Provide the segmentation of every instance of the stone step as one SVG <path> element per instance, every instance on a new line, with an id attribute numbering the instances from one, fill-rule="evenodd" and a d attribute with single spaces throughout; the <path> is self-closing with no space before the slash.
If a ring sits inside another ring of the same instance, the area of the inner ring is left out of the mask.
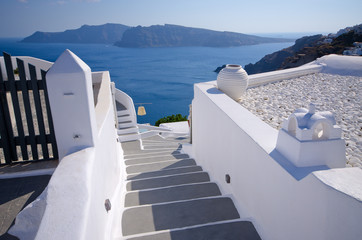
<path id="1" fill-rule="evenodd" d="M 117 134 L 120 135 L 124 134 L 137 133 L 139 132 L 139 130 L 137 126 L 133 126 L 135 127 L 132 127 L 120 129 L 117 130 Z"/>
<path id="2" fill-rule="evenodd" d="M 144 140 L 144 144 L 147 145 L 179 145 L 179 142 L 175 142 L 161 141 L 150 141 Z"/>
<path id="3" fill-rule="evenodd" d="M 120 120 L 118 120 L 119 125 L 120 124 L 130 123 L 133 121 L 131 120 L 127 120 L 123 121 L 122 118 L 123 117 L 119 117 Z"/>
<path id="4" fill-rule="evenodd" d="M 158 204 L 150 206 L 144 206 L 126 209 L 123 214 L 122 223 L 123 236 L 127 236 L 135 234 L 158 231 L 162 230 L 180 228 L 196 225 L 209 223 L 227 220 L 238 219 L 239 215 L 231 199 L 230 198 L 218 197 L 219 198 L 202 199 L 171 203 L 163 204 Z"/>
<path id="5" fill-rule="evenodd" d="M 147 139 L 147 141 L 156 141 L 169 142 L 167 138 L 167 140 L 158 135 L 159 136 L 154 136 Z"/>
<path id="6" fill-rule="evenodd" d="M 217 196 L 221 195 L 220 191 L 217 184 L 208 182 L 210 183 L 206 183 L 178 186 L 159 189 L 150 190 L 134 192 L 127 193 L 125 199 L 125 207 L 137 206 L 142 205 L 158 203 L 186 200 L 209 197 L 213 196 Z"/>
<path id="7" fill-rule="evenodd" d="M 155 156 L 153 157 L 161 156 L 179 154 L 181 154 L 181 152 L 177 150 L 176 151 L 172 149 L 170 150 L 166 149 L 156 150 L 140 150 L 137 152 L 138 151 L 126 150 L 124 148 L 124 157 L 126 160 L 131 159 L 149 157 Z M 125 143 L 122 143 L 122 147 L 123 145 Z"/>
<path id="8" fill-rule="evenodd" d="M 122 115 L 117 117 L 118 121 L 118 122 L 122 122 L 131 121 L 135 118 L 127 114 L 126 115 Z"/>
<path id="9" fill-rule="evenodd" d="M 122 110 L 117 110 L 117 116 L 119 116 L 130 115 L 130 111 L 126 109 Z"/>
<path id="10" fill-rule="evenodd" d="M 174 148 L 178 149 L 179 147 L 179 145 L 177 144 L 152 144 L 144 143 L 144 142 L 143 140 L 143 145 L 144 149 L 150 148 L 154 149 L 155 148 Z"/>
<path id="11" fill-rule="evenodd" d="M 124 154 L 128 153 L 129 152 L 133 152 L 140 153 L 141 151 L 140 145 L 140 141 L 136 141 L 132 142 L 122 143 L 122 147 Z"/>
<path id="12" fill-rule="evenodd" d="M 124 122 L 118 122 L 118 129 L 122 129 L 127 128 L 134 127 L 137 125 L 131 121 L 126 121 Z"/>
<path id="13" fill-rule="evenodd" d="M 127 183 L 126 186 L 127 191 L 141 190 L 146 189 L 158 188 L 185 184 L 198 183 L 211 181 L 210 180 L 208 173 L 204 172 L 196 172 L 194 173 L 189 173 L 177 175 L 167 176 L 141 180 L 133 180 Z"/>
<path id="14" fill-rule="evenodd" d="M 178 150 L 175 151 L 173 150 L 162 149 L 158 151 L 150 150 L 142 150 L 137 153 L 133 153 L 129 151 L 125 151 L 124 154 L 124 159 L 128 160 L 135 159 L 147 158 L 154 157 L 159 157 L 172 156 L 174 155 L 185 154 Z"/>
<path id="15" fill-rule="evenodd" d="M 163 170 L 188 166 L 195 166 L 196 164 L 195 160 L 193 159 L 186 159 L 182 160 L 168 161 L 154 163 L 134 165 L 126 167 L 126 170 L 127 174 L 141 173 L 146 172 L 150 172 Z"/>
<path id="16" fill-rule="evenodd" d="M 129 112 L 117 112 L 117 117 L 120 117 L 131 116 Z"/>
<path id="17" fill-rule="evenodd" d="M 143 143 L 143 150 L 162 150 L 166 149 L 171 150 L 181 150 L 181 147 L 177 146 L 156 146 L 152 145 L 154 146 L 144 145 Z"/>
<path id="18" fill-rule="evenodd" d="M 184 143 L 188 143 L 189 141 L 189 139 L 188 138 L 172 137 L 167 137 L 167 139 L 164 138 L 159 135 L 153 137 L 147 138 L 147 141 L 151 141 L 164 142 L 171 142 Z"/>
<path id="19" fill-rule="evenodd" d="M 176 154 L 172 155 L 159 156 L 153 157 L 155 156 L 139 158 L 127 160 L 126 159 L 125 164 L 128 165 L 139 164 L 156 162 L 167 161 L 183 159 L 187 159 L 190 157 L 186 154 Z"/>
<path id="20" fill-rule="evenodd" d="M 119 135 L 118 138 L 119 142 L 124 142 L 133 141 L 141 139 L 141 135 L 138 133 L 134 133 L 136 134 L 129 134 Z"/>
<path id="21" fill-rule="evenodd" d="M 149 140 L 149 138 L 148 138 L 144 140 L 145 144 L 176 144 L 189 143 L 189 139 L 181 140 L 182 141 L 174 140 L 176 141 L 166 140 Z"/>
<path id="22" fill-rule="evenodd" d="M 167 139 L 167 140 L 160 138 L 160 136 L 156 136 L 160 139 L 154 140 L 153 140 L 149 138 L 145 140 L 145 142 L 150 143 L 154 143 L 158 144 L 165 143 L 180 143 L 180 141 L 172 141 Z"/>
<path id="23" fill-rule="evenodd" d="M 158 233 L 140 237 L 128 238 L 128 240 L 202 240 L 200 239 L 209 240 L 261 240 L 261 239 L 252 223 L 248 221 L 238 221 L 232 222 L 222 223 L 184 229 L 176 230 L 167 232 Z"/>
<path id="24" fill-rule="evenodd" d="M 127 176 L 127 180 L 135 180 L 139 179 L 152 178 L 156 177 L 172 175 L 185 173 L 196 172 L 202 171 L 202 168 L 199 166 L 191 166 L 187 167 L 183 167 L 165 170 L 149 172 L 135 174 L 131 174 Z"/>
<path id="25" fill-rule="evenodd" d="M 180 143 L 180 142 L 164 141 L 150 141 L 147 139 L 145 139 L 144 143 L 150 145 L 179 145 Z"/>

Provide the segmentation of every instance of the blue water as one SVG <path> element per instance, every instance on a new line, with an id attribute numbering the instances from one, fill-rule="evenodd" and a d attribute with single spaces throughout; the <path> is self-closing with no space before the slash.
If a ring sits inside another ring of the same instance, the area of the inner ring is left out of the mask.
<path id="1" fill-rule="evenodd" d="M 134 103 L 153 103 L 149 105 L 145 105 L 147 114 L 143 116 L 138 116 L 138 122 L 154 124 L 159 119 L 165 116 L 176 114 L 188 115 L 189 107 L 193 97 L 193 83 L 216 80 L 217 75 L 213 70 L 224 64 L 239 64 L 243 66 L 249 63 L 254 63 L 265 55 L 292 45 L 294 42 L 284 43 L 278 43 L 226 48 L 192 47 L 166 48 L 145 48 L 141 49 L 121 48 L 109 45 L 95 44 L 62 44 L 18 43 L 19 39 L 0 39 L 0 52 L 4 51 L 14 56 L 30 56 L 54 62 L 65 49 L 69 49 L 77 55 L 95 71 L 109 71 L 111 78 L 115 83 L 117 88 L 125 92 L 133 98 Z"/>

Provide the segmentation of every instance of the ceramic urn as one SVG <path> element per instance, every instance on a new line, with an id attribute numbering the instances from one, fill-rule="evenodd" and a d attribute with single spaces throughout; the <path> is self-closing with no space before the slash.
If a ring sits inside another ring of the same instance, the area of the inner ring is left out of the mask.
<path id="1" fill-rule="evenodd" d="M 248 84 L 248 75 L 244 69 L 239 65 L 229 64 L 227 64 L 225 68 L 222 69 L 219 73 L 217 77 L 217 86 L 219 90 L 220 90 L 230 97 L 236 101 L 240 99 L 245 95 Z"/>

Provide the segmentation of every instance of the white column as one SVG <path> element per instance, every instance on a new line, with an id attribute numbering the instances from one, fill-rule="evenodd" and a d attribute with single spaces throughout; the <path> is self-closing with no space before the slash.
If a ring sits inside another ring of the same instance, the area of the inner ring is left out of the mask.
<path id="1" fill-rule="evenodd" d="M 97 133 L 94 102 L 91 70 L 88 65 L 84 63 L 81 59 L 69 50 L 65 50 L 49 70 L 46 76 L 50 105 L 52 113 L 59 155 L 59 160 L 69 154 L 85 148 L 94 146 Z"/>

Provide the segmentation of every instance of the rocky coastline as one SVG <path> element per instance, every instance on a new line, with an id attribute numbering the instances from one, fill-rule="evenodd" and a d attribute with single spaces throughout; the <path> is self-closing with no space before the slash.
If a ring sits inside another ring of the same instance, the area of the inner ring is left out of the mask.
<path id="1" fill-rule="evenodd" d="M 253 74 L 278 70 L 292 68 L 300 66 L 313 61 L 316 59 L 325 55 L 334 54 L 343 54 L 344 50 L 348 48 L 353 47 L 353 43 L 358 42 L 362 42 L 362 24 L 353 27 L 349 27 L 340 30 L 335 34 L 330 34 L 326 36 L 320 34 L 320 35 L 307 36 L 296 40 L 294 45 L 276 52 L 267 55 L 254 64 L 247 64 L 244 68 L 249 74 Z"/>

